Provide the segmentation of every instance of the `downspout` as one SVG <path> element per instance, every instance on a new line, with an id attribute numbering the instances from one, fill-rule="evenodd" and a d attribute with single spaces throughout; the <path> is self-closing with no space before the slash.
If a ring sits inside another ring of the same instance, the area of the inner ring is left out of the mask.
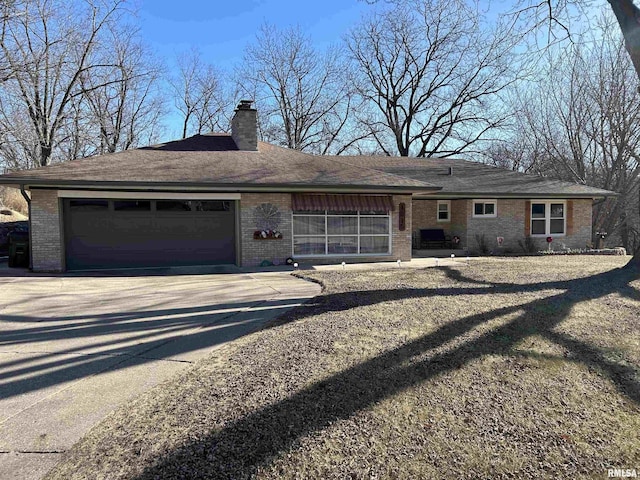
<path id="1" fill-rule="evenodd" d="M 33 266 L 32 257 L 33 246 L 32 239 L 32 231 L 31 224 L 32 218 L 31 203 L 31 199 L 26 193 L 23 183 L 20 186 L 20 191 L 28 206 L 28 210 L 29 242 L 29 270 L 32 270 Z"/>

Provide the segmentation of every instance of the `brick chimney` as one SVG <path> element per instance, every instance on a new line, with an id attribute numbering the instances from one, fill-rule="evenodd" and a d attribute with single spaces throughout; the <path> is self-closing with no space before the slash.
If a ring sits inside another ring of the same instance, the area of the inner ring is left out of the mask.
<path id="1" fill-rule="evenodd" d="M 257 110 L 251 107 L 253 100 L 241 100 L 236 109 L 231 123 L 232 137 L 239 150 L 257 151 Z"/>

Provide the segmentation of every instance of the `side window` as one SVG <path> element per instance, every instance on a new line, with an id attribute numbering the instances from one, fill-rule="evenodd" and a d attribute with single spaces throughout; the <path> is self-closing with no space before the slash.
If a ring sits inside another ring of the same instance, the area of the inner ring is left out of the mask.
<path id="1" fill-rule="evenodd" d="M 449 222 L 451 217 L 450 213 L 450 209 L 451 205 L 450 200 L 437 200 L 437 222 Z"/>
<path id="2" fill-rule="evenodd" d="M 148 200 L 114 200 L 114 211 L 151 211 L 151 202 Z"/>
<path id="3" fill-rule="evenodd" d="M 75 211 L 93 211 L 108 210 L 108 200 L 104 199 L 73 199 L 69 201 L 70 210 Z"/>
<path id="4" fill-rule="evenodd" d="M 565 234 L 565 207 L 563 203 L 551 203 L 549 210 L 550 215 L 549 224 L 549 232 L 551 235 L 556 234 Z"/>
<path id="5" fill-rule="evenodd" d="M 495 218 L 497 215 L 497 200 L 473 200 L 473 217 Z"/>
<path id="6" fill-rule="evenodd" d="M 543 202 L 531 202 L 531 235 L 564 235 L 566 227 L 566 210 L 564 202 L 552 201 L 547 201 Z"/>

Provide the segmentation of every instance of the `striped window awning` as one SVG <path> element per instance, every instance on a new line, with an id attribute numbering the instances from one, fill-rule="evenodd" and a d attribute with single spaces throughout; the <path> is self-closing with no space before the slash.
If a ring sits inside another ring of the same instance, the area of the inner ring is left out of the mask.
<path id="1" fill-rule="evenodd" d="M 367 195 L 345 194 L 292 194 L 292 207 L 293 211 L 321 211 L 325 210 L 338 212 L 363 211 L 389 212 L 394 210 L 393 202 L 391 195 Z"/>

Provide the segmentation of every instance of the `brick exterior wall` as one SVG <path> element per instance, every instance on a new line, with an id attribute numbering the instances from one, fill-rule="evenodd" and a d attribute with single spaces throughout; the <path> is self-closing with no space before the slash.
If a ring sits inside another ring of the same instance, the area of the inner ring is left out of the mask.
<path id="1" fill-rule="evenodd" d="M 232 120 L 232 137 L 239 150 L 257 151 L 257 111 L 253 108 L 239 108 L 235 110 L 235 114 Z"/>
<path id="2" fill-rule="evenodd" d="M 468 231 L 467 240 L 470 252 L 479 251 L 476 235 L 484 235 L 489 249 L 495 252 L 509 252 L 518 253 L 523 252 L 518 241 L 524 241 L 527 230 L 525 225 L 527 216 L 526 212 L 529 205 L 528 201 L 524 199 L 499 199 L 497 203 L 497 218 L 474 218 L 472 214 L 472 201 L 469 201 L 468 224 Z M 585 248 L 587 243 L 591 241 L 591 231 L 592 199 L 578 199 L 576 200 L 567 200 L 567 207 L 565 211 L 567 232 L 565 236 L 555 236 L 552 245 L 553 249 L 572 248 Z M 534 241 L 540 250 L 547 248 L 546 236 L 534 237 Z M 501 249 L 497 243 L 497 236 L 505 237 Z"/>
<path id="3" fill-rule="evenodd" d="M 245 267 L 258 266 L 264 259 L 276 264 L 283 264 L 287 258 L 293 256 L 292 235 L 292 221 L 291 198 L 290 194 L 261 194 L 242 194 L 240 203 L 241 207 L 240 224 L 241 265 Z M 393 195 L 394 210 L 392 214 L 392 255 L 386 255 L 362 257 L 358 256 L 330 257 L 307 257 L 300 259 L 300 263 L 332 264 L 344 262 L 353 263 L 375 261 L 394 261 L 398 259 L 408 262 L 411 258 L 411 240 L 412 204 L 410 195 Z M 253 240 L 253 233 L 258 228 L 255 207 L 263 203 L 270 203 L 278 207 L 281 214 L 281 221 L 279 229 L 283 235 L 283 240 Z M 406 228 L 403 232 L 399 230 L 399 203 L 405 203 L 405 222 Z"/>
<path id="4" fill-rule="evenodd" d="M 473 218 L 473 200 L 451 200 L 451 222 L 437 222 L 437 200 L 417 200 L 413 199 L 413 230 L 417 236 L 420 228 L 443 228 L 446 235 L 458 235 L 461 239 L 460 249 L 466 247 L 472 252 L 479 252 L 479 246 L 475 235 L 483 235 L 490 250 L 497 252 L 523 252 L 518 242 L 524 240 L 526 234 L 525 230 L 527 199 L 497 199 L 497 218 Z M 567 200 L 567 235 L 555 237 L 552 247 L 560 250 L 563 245 L 569 248 L 584 248 L 591 240 L 591 230 L 592 200 L 588 199 Z M 539 249 L 547 248 L 545 237 L 534 237 Z M 499 248 L 497 242 L 498 235 L 504 237 L 503 247 Z"/>
<path id="5" fill-rule="evenodd" d="M 59 209 L 59 201 L 56 190 L 31 190 L 31 217 L 30 221 L 31 235 L 32 267 L 35 272 L 58 272 L 63 271 L 64 267 L 62 236 L 60 229 L 61 213 Z"/>
<path id="6" fill-rule="evenodd" d="M 240 202 L 240 234 L 241 266 L 248 267 L 258 266 L 264 259 L 276 264 L 284 264 L 287 258 L 292 255 L 292 224 L 291 195 L 278 193 L 261 193 L 257 194 L 242 194 Z M 264 203 L 269 203 L 278 207 L 280 214 L 280 222 L 278 229 L 283 235 L 282 239 L 255 240 L 253 236 L 255 231 L 261 228 L 258 224 L 259 220 L 256 214 L 256 207 Z"/>
<path id="7" fill-rule="evenodd" d="M 564 241 L 569 248 L 583 248 L 592 242 L 593 236 L 592 227 L 593 201 L 590 199 L 578 199 L 573 201 L 573 226 L 571 233 L 566 241 L 561 239 L 560 241 Z"/>
<path id="8" fill-rule="evenodd" d="M 392 260 L 398 260 L 407 261 L 411 260 L 413 212 L 412 197 L 409 195 L 393 195 L 394 210 L 392 213 Z M 399 207 L 400 203 L 405 203 L 405 231 L 399 231 Z M 385 259 L 389 260 L 387 256 Z"/>
<path id="9" fill-rule="evenodd" d="M 460 237 L 461 241 L 457 248 L 463 248 L 467 245 L 466 241 L 467 235 L 467 221 L 469 209 L 469 200 L 451 200 L 450 210 L 451 222 L 437 222 L 437 200 L 419 200 L 413 199 L 413 223 L 412 230 L 417 240 L 419 237 L 419 229 L 434 229 L 439 228 L 443 229 L 446 235 Z"/>
<path id="10" fill-rule="evenodd" d="M 498 199 L 496 207 L 497 213 L 497 218 L 473 218 L 473 201 L 468 199 L 468 227 L 466 243 L 469 247 L 469 251 L 479 253 L 480 251 L 478 240 L 476 236 L 480 238 L 484 237 L 486 244 L 491 251 L 499 251 L 497 240 L 498 236 L 504 237 L 502 251 L 507 251 L 517 252 L 522 250 L 519 246 L 518 241 L 523 241 L 525 236 L 525 213 L 526 209 L 525 204 L 526 200 L 522 199 Z"/>
<path id="11" fill-rule="evenodd" d="M 518 242 L 525 238 L 525 220 L 526 200 L 516 199 L 497 200 L 497 218 L 472 218 L 472 200 L 451 200 L 451 222 L 436 222 L 436 200 L 412 200 L 411 195 L 393 195 L 394 209 L 392 216 L 392 255 L 361 257 L 348 256 L 342 257 L 303 259 L 301 263 L 339 263 L 343 261 L 351 263 L 374 261 L 411 260 L 412 232 L 417 232 L 421 228 L 443 228 L 448 235 L 457 235 L 461 237 L 461 247 L 468 247 L 470 251 L 478 251 L 478 245 L 474 235 L 484 235 L 490 249 L 496 251 L 521 252 Z M 264 259 L 276 264 L 283 264 L 288 257 L 292 256 L 292 224 L 291 195 L 282 193 L 259 193 L 255 194 L 242 194 L 240 202 L 239 240 L 241 265 L 247 267 L 258 266 Z M 39 272 L 58 272 L 64 270 L 64 253 L 60 206 L 56 190 L 32 190 L 31 195 L 31 229 L 33 270 Z M 578 199 L 567 205 L 567 236 L 555 238 L 552 246 L 558 250 L 564 246 L 570 248 L 583 248 L 592 240 L 592 201 L 588 199 Z M 253 240 L 254 231 L 260 228 L 255 208 L 262 203 L 270 203 L 278 207 L 281 216 L 278 228 L 283 235 L 283 239 L 269 240 Z M 399 231 L 399 204 L 405 203 L 406 231 Z M 496 236 L 504 236 L 504 243 L 502 249 L 497 248 Z M 545 238 L 536 238 L 539 249 L 546 248 Z"/>

